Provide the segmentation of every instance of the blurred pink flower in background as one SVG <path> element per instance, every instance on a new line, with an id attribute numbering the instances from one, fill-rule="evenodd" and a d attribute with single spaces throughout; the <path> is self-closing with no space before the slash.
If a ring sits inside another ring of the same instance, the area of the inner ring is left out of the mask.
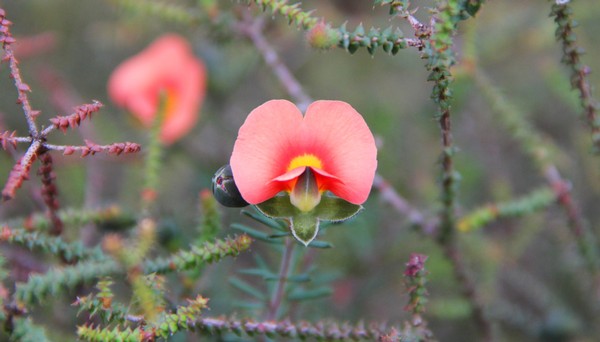
<path id="1" fill-rule="evenodd" d="M 235 182 L 243 198 L 251 204 L 258 204 L 271 198 L 281 191 L 293 192 L 299 178 L 310 168 L 315 179 L 319 192 L 330 191 L 337 196 L 354 204 L 361 204 L 366 201 L 372 185 L 377 164 L 377 151 L 373 135 L 361 115 L 347 103 L 339 101 L 316 101 L 309 106 L 304 117 L 294 104 L 285 100 L 273 100 L 265 103 L 252 111 L 240 129 L 233 151 L 230 162 Z"/>
<path id="2" fill-rule="evenodd" d="M 143 51 L 120 64 L 113 72 L 108 83 L 108 93 L 114 103 L 128 110 L 147 127 L 151 126 L 158 112 L 162 99 L 164 99 L 165 112 L 160 135 L 161 141 L 166 144 L 171 144 L 189 132 L 195 124 L 199 116 L 199 108 L 204 99 L 206 88 L 206 74 L 205 67 L 202 61 L 193 55 L 190 44 L 183 38 L 174 34 L 168 34 L 158 38 Z"/>

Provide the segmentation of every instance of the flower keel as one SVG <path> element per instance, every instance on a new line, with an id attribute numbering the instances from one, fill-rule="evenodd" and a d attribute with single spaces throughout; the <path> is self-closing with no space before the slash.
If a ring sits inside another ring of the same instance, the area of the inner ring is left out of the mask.
<path id="1" fill-rule="evenodd" d="M 321 197 L 321 193 L 319 190 L 315 176 L 310 167 L 306 167 L 304 172 L 298 178 L 290 194 L 290 203 L 303 212 L 308 212 L 312 210 L 320 203 Z"/>

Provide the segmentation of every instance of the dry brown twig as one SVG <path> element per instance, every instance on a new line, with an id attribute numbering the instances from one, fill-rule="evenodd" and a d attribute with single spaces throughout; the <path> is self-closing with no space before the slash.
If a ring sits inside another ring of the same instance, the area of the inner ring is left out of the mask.
<path id="1" fill-rule="evenodd" d="M 91 119 L 92 114 L 100 110 L 104 106 L 98 101 L 74 107 L 72 114 L 65 116 L 57 116 L 49 120 L 51 125 L 39 128 L 36 120 L 41 112 L 32 108 L 28 96 L 31 89 L 29 85 L 23 81 L 19 67 L 19 62 L 16 57 L 13 45 L 16 41 L 10 31 L 11 22 L 7 19 L 5 10 L 0 7 L 0 41 L 3 51 L 1 61 L 9 65 L 10 75 L 14 82 L 17 93 L 17 103 L 22 107 L 28 126 L 28 136 L 19 136 L 16 131 L 0 131 L 0 146 L 5 150 L 11 148 L 16 150 L 18 144 L 25 143 L 29 145 L 23 156 L 18 159 L 12 168 L 2 191 L 2 200 L 7 201 L 15 197 L 16 192 L 29 177 L 31 168 L 36 159 L 40 159 L 42 163 L 39 173 L 42 180 L 42 197 L 48 209 L 48 214 L 53 224 L 53 234 L 59 235 L 62 230 L 62 224 L 55 213 L 59 208 L 57 197 L 58 192 L 54 180 L 53 163 L 49 151 L 62 151 L 64 155 L 70 155 L 77 151 L 84 157 L 101 152 L 117 155 L 124 153 L 135 153 L 140 151 L 140 145 L 130 142 L 115 143 L 106 145 L 100 145 L 87 140 L 83 146 L 58 145 L 48 143 L 48 135 L 57 128 L 66 133 L 67 128 L 74 128 L 79 126 L 83 120 Z"/>

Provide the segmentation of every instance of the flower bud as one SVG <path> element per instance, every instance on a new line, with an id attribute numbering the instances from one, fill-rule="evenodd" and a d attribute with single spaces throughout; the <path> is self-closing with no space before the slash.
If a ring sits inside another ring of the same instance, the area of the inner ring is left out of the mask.
<path id="1" fill-rule="evenodd" d="M 249 205 L 241 195 L 234 181 L 233 174 L 230 165 L 228 164 L 221 167 L 215 174 L 212 179 L 212 191 L 215 198 L 218 202 L 227 207 L 244 207 Z"/>

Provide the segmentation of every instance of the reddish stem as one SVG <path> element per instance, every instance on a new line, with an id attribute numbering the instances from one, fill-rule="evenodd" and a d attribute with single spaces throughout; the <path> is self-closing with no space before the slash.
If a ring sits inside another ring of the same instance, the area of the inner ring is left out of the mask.
<path id="1" fill-rule="evenodd" d="M 29 174 L 32 163 L 35 161 L 42 145 L 42 141 L 35 141 L 29 148 L 26 153 L 14 166 L 9 175 L 8 179 L 2 192 L 2 197 L 4 201 L 12 199 L 15 195 L 16 190 L 21 187 L 22 183 L 29 178 Z"/>
<path id="2" fill-rule="evenodd" d="M 41 191 L 43 200 L 47 207 L 47 214 L 52 224 L 52 228 L 49 230 L 49 234 L 57 236 L 61 234 L 63 230 L 63 224 L 57 213 L 60 208 L 59 202 L 57 198 L 58 193 L 55 181 L 56 176 L 53 170 L 53 161 L 51 155 L 48 153 L 44 153 L 39 157 L 42 164 L 38 172 L 39 175 L 41 175 L 42 187 Z"/>

